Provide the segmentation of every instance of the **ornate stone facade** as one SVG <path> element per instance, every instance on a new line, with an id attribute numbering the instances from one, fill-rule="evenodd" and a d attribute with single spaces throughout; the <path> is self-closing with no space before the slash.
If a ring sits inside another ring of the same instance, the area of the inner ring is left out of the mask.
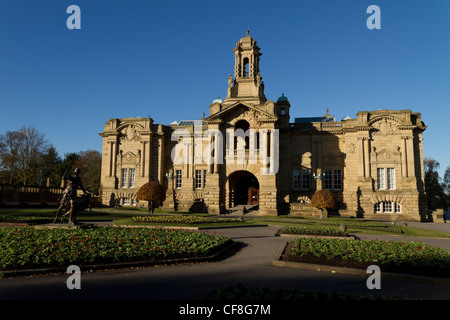
<path id="1" fill-rule="evenodd" d="M 167 198 L 162 206 L 167 209 L 189 211 L 203 210 L 212 213 L 218 213 L 222 203 L 227 209 L 238 205 L 258 206 L 260 214 L 315 214 L 315 210 L 308 210 L 308 201 L 317 189 L 330 189 L 340 202 L 339 214 L 344 215 L 420 221 L 425 215 L 422 133 L 426 128 L 420 114 L 407 110 L 359 111 L 355 120 L 348 117 L 339 122 L 328 114 L 315 118 L 295 118 L 291 122 L 291 104 L 283 94 L 276 102 L 266 99 L 259 64 L 261 54 L 255 40 L 247 34 L 236 43 L 234 75 L 229 75 L 227 97 L 223 100 L 215 99 L 209 108 L 209 116 L 195 121 L 183 121 L 169 125 L 155 124 L 151 118 L 134 118 L 112 119 L 107 122 L 101 135 L 103 139 L 102 182 L 102 200 L 104 204 L 136 205 L 135 195 L 140 186 L 149 181 L 158 181 L 167 188 Z"/>

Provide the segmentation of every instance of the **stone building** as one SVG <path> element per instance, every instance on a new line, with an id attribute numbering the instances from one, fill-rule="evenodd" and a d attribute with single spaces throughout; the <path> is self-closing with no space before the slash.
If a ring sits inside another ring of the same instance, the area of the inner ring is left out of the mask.
<path id="1" fill-rule="evenodd" d="M 308 203 L 316 190 L 325 189 L 332 190 L 339 202 L 338 212 L 342 215 L 372 217 L 395 220 L 421 220 L 425 214 L 422 133 L 426 128 L 419 113 L 408 110 L 382 110 L 357 112 L 356 118 L 346 117 L 340 121 L 328 114 L 313 118 L 290 117 L 296 112 L 284 94 L 275 101 L 266 99 L 260 68 L 260 48 L 248 33 L 236 43 L 234 73 L 228 77 L 227 98 L 214 100 L 209 107 L 209 115 L 199 120 L 174 122 L 169 125 L 155 124 L 152 118 L 132 118 L 112 119 L 107 122 L 101 135 L 103 139 L 102 162 L 102 200 L 104 204 L 137 205 L 136 194 L 140 186 L 149 181 L 157 181 L 167 187 L 167 199 L 162 205 L 164 209 L 190 211 L 203 210 L 210 213 L 218 213 L 222 204 L 228 209 L 241 205 L 258 209 L 258 214 L 315 214 Z"/>

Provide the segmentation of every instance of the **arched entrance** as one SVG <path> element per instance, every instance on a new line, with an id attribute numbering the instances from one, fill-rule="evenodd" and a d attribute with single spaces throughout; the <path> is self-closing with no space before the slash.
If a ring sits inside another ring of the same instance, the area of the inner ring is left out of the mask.
<path id="1" fill-rule="evenodd" d="M 249 171 L 240 170 L 236 171 L 229 175 L 228 179 L 229 193 L 228 199 L 229 201 L 228 205 L 231 207 L 239 205 L 259 205 L 259 183 L 257 178 Z"/>

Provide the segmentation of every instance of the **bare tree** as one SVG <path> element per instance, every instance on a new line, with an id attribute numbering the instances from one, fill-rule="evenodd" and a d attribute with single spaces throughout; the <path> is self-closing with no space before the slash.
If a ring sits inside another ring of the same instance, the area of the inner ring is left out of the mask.
<path id="1" fill-rule="evenodd" d="M 101 170 L 101 165 L 102 157 L 100 152 L 95 150 L 89 150 L 85 151 L 78 152 L 78 160 L 74 166 L 82 170 L 80 176 L 82 178 L 85 188 L 95 195 L 99 195 L 100 186 Z"/>
<path id="2" fill-rule="evenodd" d="M 39 165 L 39 160 L 42 155 L 48 148 L 48 144 L 44 134 L 40 133 L 37 129 L 31 126 L 24 127 L 17 131 L 8 131 L 0 138 L 2 146 L 2 151 L 0 155 L 0 165 L 3 170 L 8 172 L 9 184 L 37 185 L 39 182 L 39 174 L 40 170 Z"/>

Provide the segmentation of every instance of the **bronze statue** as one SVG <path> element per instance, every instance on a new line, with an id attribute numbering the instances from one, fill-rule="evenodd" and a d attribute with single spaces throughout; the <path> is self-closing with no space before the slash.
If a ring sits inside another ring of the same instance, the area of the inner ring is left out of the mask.
<path id="1" fill-rule="evenodd" d="M 53 223 L 55 223 L 60 213 L 63 208 L 68 208 L 68 210 L 61 218 L 62 222 L 66 216 L 69 216 L 69 225 L 76 225 L 76 215 L 77 211 L 83 210 L 89 206 L 90 200 L 90 193 L 85 190 L 82 184 L 81 177 L 80 179 L 79 175 L 81 171 L 79 168 L 76 168 L 73 175 L 66 178 L 66 172 L 62 178 L 68 180 L 68 185 L 64 190 L 62 195 L 59 201 L 60 205 L 57 210 L 55 218 Z M 84 193 L 84 200 L 80 207 L 77 203 L 77 191 L 79 187 Z"/>

